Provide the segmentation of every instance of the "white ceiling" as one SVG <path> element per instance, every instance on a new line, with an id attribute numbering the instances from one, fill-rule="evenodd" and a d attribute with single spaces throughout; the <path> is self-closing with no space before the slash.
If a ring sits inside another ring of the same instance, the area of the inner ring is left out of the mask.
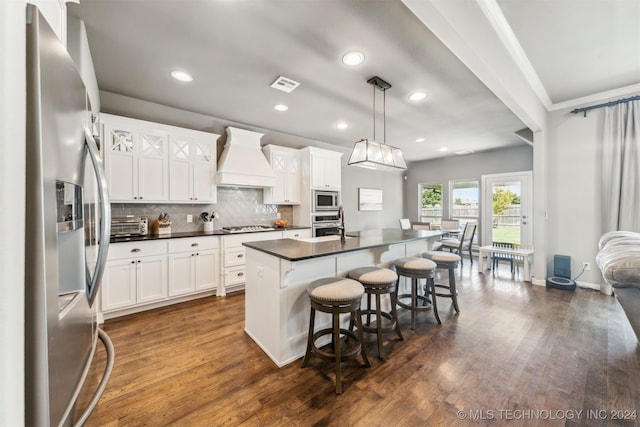
<path id="1" fill-rule="evenodd" d="M 347 147 L 360 138 L 373 138 L 373 88 L 365 81 L 376 74 L 393 85 L 386 93 L 386 143 L 400 147 L 409 161 L 441 157 L 462 150 L 481 151 L 524 143 L 512 133 L 526 126 L 399 0 L 154 0 L 81 0 L 80 5 L 68 4 L 69 13 L 85 21 L 100 89 L 231 121 Z M 575 98 L 640 83 L 640 3 L 636 0 L 528 0 L 476 0 L 500 6 L 509 24 L 503 31 L 513 31 L 535 72 L 526 76 L 541 81 L 539 96 L 546 109 Z M 302 83 L 291 95 L 268 87 L 280 74 Z M 346 67 L 340 59 L 348 50 L 360 50 L 367 56 L 360 67 Z M 195 79 L 190 85 L 174 81 L 168 74 L 176 68 L 190 72 Z M 406 98 L 415 88 L 428 91 L 428 100 L 414 104 Z M 378 115 L 376 140 L 382 141 L 382 116 Z M 277 113 L 272 106 L 283 102 L 290 110 Z M 345 131 L 335 128 L 339 120 L 351 124 Z M 378 91 L 378 108 L 382 99 Z"/>

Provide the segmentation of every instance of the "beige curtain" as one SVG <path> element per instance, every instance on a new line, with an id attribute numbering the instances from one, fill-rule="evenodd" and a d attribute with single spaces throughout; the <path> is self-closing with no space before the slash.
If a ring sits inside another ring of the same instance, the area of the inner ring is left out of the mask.
<path id="1" fill-rule="evenodd" d="M 602 214 L 603 222 L 603 232 L 618 230 L 623 230 L 640 232 L 640 99 L 606 108 L 605 114 L 603 148 Z"/>

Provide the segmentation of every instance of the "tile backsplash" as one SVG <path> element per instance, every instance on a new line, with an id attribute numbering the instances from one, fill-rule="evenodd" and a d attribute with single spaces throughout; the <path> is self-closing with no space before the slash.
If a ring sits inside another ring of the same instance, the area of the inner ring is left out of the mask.
<path id="1" fill-rule="evenodd" d="M 218 217 L 214 222 L 214 228 L 218 229 L 225 226 L 248 225 L 272 225 L 279 212 L 282 218 L 292 222 L 292 208 L 288 206 L 281 206 L 263 203 L 263 190 L 252 188 L 218 187 L 217 192 L 217 203 L 208 205 L 178 204 L 169 203 L 139 204 L 111 203 L 112 216 L 134 215 L 139 216 L 148 216 L 150 223 L 164 212 L 168 213 L 172 220 L 172 232 L 183 232 L 203 230 L 204 226 L 200 216 L 202 212 L 216 212 Z M 193 215 L 193 223 L 187 223 L 187 215 Z"/>

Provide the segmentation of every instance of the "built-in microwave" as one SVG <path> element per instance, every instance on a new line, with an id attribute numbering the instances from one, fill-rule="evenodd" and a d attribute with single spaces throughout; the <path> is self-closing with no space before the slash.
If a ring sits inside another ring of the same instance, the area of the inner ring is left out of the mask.
<path id="1" fill-rule="evenodd" d="M 314 190 L 313 193 L 313 212 L 326 211 L 337 211 L 339 207 L 340 202 L 339 198 L 340 194 L 338 191 Z"/>

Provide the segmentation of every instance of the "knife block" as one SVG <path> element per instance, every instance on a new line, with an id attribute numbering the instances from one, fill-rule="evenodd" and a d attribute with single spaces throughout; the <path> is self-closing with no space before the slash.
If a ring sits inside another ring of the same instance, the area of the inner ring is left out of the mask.
<path id="1" fill-rule="evenodd" d="M 160 235 L 171 234 L 171 219 L 161 220 L 157 219 L 153 221 L 151 228 L 151 234 Z"/>

